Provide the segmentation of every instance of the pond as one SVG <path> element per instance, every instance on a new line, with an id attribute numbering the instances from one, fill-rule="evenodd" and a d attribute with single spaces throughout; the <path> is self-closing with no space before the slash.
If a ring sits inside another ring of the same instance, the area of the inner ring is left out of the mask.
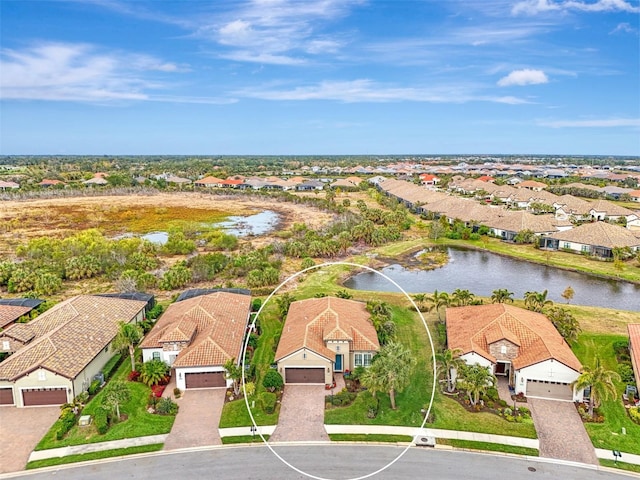
<path id="1" fill-rule="evenodd" d="M 398 264 L 390 265 L 379 270 L 396 282 L 409 293 L 423 293 L 437 290 L 451 293 L 456 289 L 466 289 L 478 296 L 490 297 L 493 291 L 499 289 L 507 289 L 514 293 L 514 298 L 523 298 L 526 291 L 539 291 L 548 290 L 548 298 L 559 304 L 567 301 L 560 295 L 570 285 L 576 293 L 570 303 L 635 311 L 640 311 L 640 286 L 629 282 L 603 279 L 585 274 L 557 269 L 481 251 L 448 248 L 449 262 L 444 267 L 432 270 L 408 269 Z M 381 276 L 371 272 L 364 272 L 355 275 L 343 283 L 345 287 L 359 290 L 380 291 L 397 291 L 396 287 Z"/>
<path id="2" fill-rule="evenodd" d="M 162 245 L 166 244 L 168 240 L 168 233 L 159 231 L 157 232 L 151 232 L 142 236 L 141 238 L 155 244 Z"/>
<path id="3" fill-rule="evenodd" d="M 269 210 L 266 210 L 256 214 L 247 216 L 231 216 L 225 221 L 214 224 L 215 227 L 224 229 L 226 233 L 241 237 L 266 234 L 275 229 L 280 220 L 280 214 Z"/>

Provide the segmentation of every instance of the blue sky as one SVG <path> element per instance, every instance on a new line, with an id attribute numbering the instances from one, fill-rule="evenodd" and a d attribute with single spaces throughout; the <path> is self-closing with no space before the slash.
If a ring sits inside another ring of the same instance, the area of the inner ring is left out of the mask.
<path id="1" fill-rule="evenodd" d="M 365 154 L 452 154 L 459 153 L 640 155 L 640 4 L 638 0 L 236 0 L 182 1 L 61 0 L 55 1 L 0 0 L 0 154 L 254 154 L 258 155 Z"/>

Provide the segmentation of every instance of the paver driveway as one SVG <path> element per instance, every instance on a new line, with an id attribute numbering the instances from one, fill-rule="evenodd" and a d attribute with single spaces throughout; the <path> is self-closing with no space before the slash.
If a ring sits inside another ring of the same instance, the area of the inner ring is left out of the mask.
<path id="1" fill-rule="evenodd" d="M 534 423 L 540 442 L 540 456 L 591 464 L 599 464 L 593 445 L 586 431 L 573 403 L 535 398 L 528 398 L 528 405 L 531 410 Z"/>
<path id="2" fill-rule="evenodd" d="M 286 385 L 283 393 L 278 425 L 269 440 L 271 442 L 304 441 L 330 441 L 324 427 L 324 412 L 325 390 L 323 385 Z"/>
<path id="3" fill-rule="evenodd" d="M 5 406 L 0 408 L 0 473 L 13 472 L 23 470 L 32 451 L 60 415 L 60 408 L 56 406 L 52 407 L 40 407 L 18 408 Z"/>
<path id="4" fill-rule="evenodd" d="M 165 450 L 222 444 L 218 429 L 221 414 L 225 399 L 226 389 L 221 388 L 186 390 L 178 401 L 179 411 L 171 431 L 164 444 Z"/>

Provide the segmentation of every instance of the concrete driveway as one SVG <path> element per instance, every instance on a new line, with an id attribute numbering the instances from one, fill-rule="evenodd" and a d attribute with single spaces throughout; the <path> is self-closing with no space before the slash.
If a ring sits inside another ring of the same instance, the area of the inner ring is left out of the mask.
<path id="1" fill-rule="evenodd" d="M 323 385 L 286 385 L 283 393 L 278 425 L 268 441 L 272 442 L 305 441 L 330 441 L 324 427 L 324 412 L 325 390 Z"/>
<path id="2" fill-rule="evenodd" d="M 535 427 L 538 434 L 540 445 L 540 456 L 589 464 L 599 465 L 592 442 L 588 436 L 581 419 L 573 403 L 529 397 L 527 406 L 530 408 Z"/>
<path id="3" fill-rule="evenodd" d="M 164 444 L 164 450 L 213 445 L 222 445 L 221 439 L 219 435 L 218 428 L 226 392 L 225 388 L 186 390 L 178 400 L 179 410 L 171 431 Z"/>
<path id="4" fill-rule="evenodd" d="M 32 451 L 60 415 L 60 407 L 40 407 L 18 408 L 5 406 L 0 408 L 0 473 L 13 472 L 23 470 Z"/>

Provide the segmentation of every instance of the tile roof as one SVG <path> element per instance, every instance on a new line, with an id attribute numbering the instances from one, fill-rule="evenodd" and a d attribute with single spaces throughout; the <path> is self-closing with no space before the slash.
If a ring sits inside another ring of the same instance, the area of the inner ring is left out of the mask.
<path id="1" fill-rule="evenodd" d="M 514 211 L 502 210 L 498 215 L 494 216 L 491 220 L 484 222 L 487 226 L 507 231 L 518 232 L 525 230 L 530 230 L 538 234 L 556 232 L 555 219 L 554 215 L 534 215 L 525 211 Z"/>
<path id="2" fill-rule="evenodd" d="M 251 296 L 226 292 L 215 292 L 210 294 L 190 298 L 170 305 L 140 345 L 141 348 L 161 348 L 165 343 L 182 342 L 191 342 L 185 347 L 181 349 L 173 366 L 178 367 L 207 366 L 222 365 L 232 358 L 238 359 L 240 353 L 251 306 Z"/>
<path id="3" fill-rule="evenodd" d="M 303 348 L 307 348 L 312 351 L 333 361 L 335 353 L 326 346 L 325 341 L 334 340 L 344 340 L 350 342 L 350 350 L 373 351 L 378 351 L 380 347 L 375 329 L 370 320 L 370 315 L 364 303 L 352 300 L 330 297 L 323 297 L 297 301 L 292 303 L 289 309 L 275 357 L 277 361 Z"/>
<path id="4" fill-rule="evenodd" d="M 0 363 L 0 379 L 13 381 L 37 368 L 42 367 L 70 379 L 74 379 L 101 350 L 108 346 L 117 333 L 119 321 L 129 322 L 146 306 L 145 302 L 87 295 L 81 295 L 67 300 L 53 307 L 29 323 L 13 325 L 4 332 L 5 336 L 28 338 L 30 335 L 32 339 L 28 344 Z"/>
<path id="5" fill-rule="evenodd" d="M 9 324 L 15 321 L 22 316 L 26 314 L 32 310 L 32 307 L 19 306 L 5 305 L 0 305 L 0 328 L 5 328 Z"/>
<path id="6" fill-rule="evenodd" d="M 519 356 L 513 360 L 514 369 L 520 369 L 550 359 L 554 359 L 579 372 L 582 366 L 567 344 L 547 317 L 542 314 L 504 304 L 490 304 L 474 306 L 447 308 L 446 313 L 446 321 L 448 348 L 462 350 L 463 354 L 474 352 L 494 363 L 496 359 L 490 354 L 489 345 L 504 338 L 519 346 Z"/>
<path id="7" fill-rule="evenodd" d="M 587 223 L 566 231 L 559 232 L 549 235 L 549 238 L 586 245 L 599 246 L 608 248 L 623 247 L 640 247 L 640 240 L 633 232 L 626 228 L 621 226 L 602 221 Z"/>
<path id="8" fill-rule="evenodd" d="M 632 362 L 634 366 L 635 371 L 636 379 L 640 379 L 640 324 L 629 324 L 627 325 L 632 357 Z"/>
<path id="9" fill-rule="evenodd" d="M 598 212 L 605 212 L 607 216 L 623 216 L 638 215 L 638 213 L 626 208 L 620 206 L 606 200 L 598 200 L 591 205 L 591 210 Z"/>

